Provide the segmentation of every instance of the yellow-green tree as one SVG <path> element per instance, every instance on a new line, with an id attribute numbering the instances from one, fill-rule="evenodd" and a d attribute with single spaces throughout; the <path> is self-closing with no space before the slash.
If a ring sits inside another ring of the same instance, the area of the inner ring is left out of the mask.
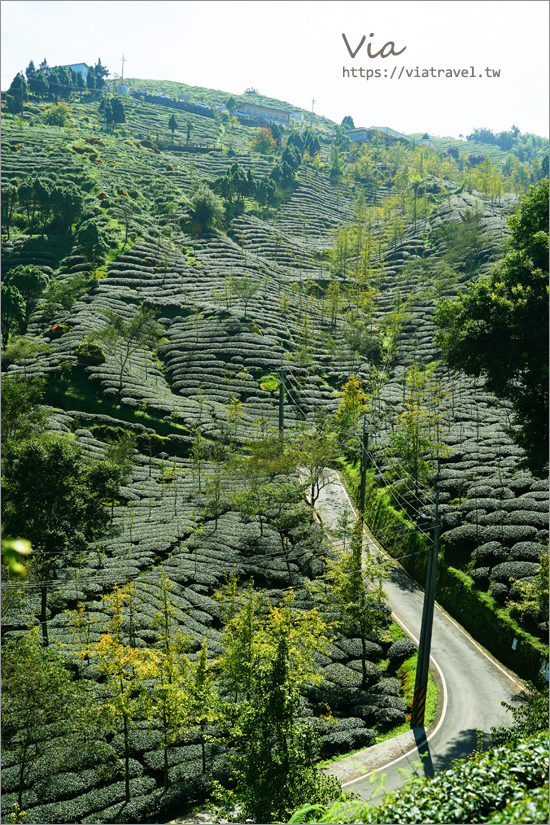
<path id="1" fill-rule="evenodd" d="M 316 740 L 311 724 L 300 716 L 300 691 L 305 685 L 318 683 L 322 678 L 316 666 L 315 654 L 326 649 L 329 639 L 329 629 L 317 610 L 304 611 L 294 608 L 294 592 L 287 593 L 281 606 L 272 606 L 250 590 L 226 625 L 224 632 L 225 654 L 219 661 L 223 678 L 224 666 L 231 673 L 233 681 L 241 671 L 247 680 L 247 697 L 230 708 L 231 727 L 231 741 L 238 754 L 235 773 L 236 790 L 232 797 L 242 805 L 244 815 L 256 822 L 286 821 L 294 808 L 305 798 L 315 802 L 340 796 L 341 790 L 339 783 L 323 774 L 311 764 L 316 752 Z M 242 656 L 242 671 L 238 659 Z"/>
<path id="2" fill-rule="evenodd" d="M 388 614 L 384 607 L 385 594 L 382 583 L 389 575 L 388 565 L 382 556 L 369 553 L 363 556 L 362 547 L 363 525 L 361 515 L 356 520 L 352 532 L 349 552 L 345 550 L 337 551 L 327 561 L 324 577 L 329 586 L 328 598 L 325 590 L 316 589 L 318 596 L 327 600 L 329 609 L 334 611 L 341 622 L 344 630 L 360 638 L 362 645 L 362 688 L 368 685 L 367 657 L 367 641 L 378 637 L 381 630 L 387 626 L 389 619 Z"/>
<path id="3" fill-rule="evenodd" d="M 159 651 L 152 686 L 150 706 L 148 710 L 150 721 L 161 722 L 161 747 L 163 751 L 164 771 L 164 787 L 169 788 L 169 749 L 179 736 L 187 732 L 190 724 L 190 717 L 189 713 L 193 664 L 189 660 L 185 652 L 189 639 L 180 632 L 176 617 L 176 612 L 171 596 L 173 585 L 165 573 L 161 572 L 159 580 L 158 598 L 160 603 L 153 620 L 153 627 L 158 629 L 158 635 L 155 647 Z"/>
<path id="4" fill-rule="evenodd" d="M 147 688 L 148 682 L 157 675 L 160 656 L 155 650 L 134 647 L 124 642 L 124 627 L 128 604 L 132 596 L 132 585 L 125 590 L 115 585 L 112 593 L 104 598 L 107 617 L 98 641 L 89 645 L 88 654 L 91 658 L 94 670 L 99 679 L 103 695 L 100 707 L 107 715 L 114 732 L 118 732 L 121 724 L 123 731 L 125 791 L 126 802 L 130 801 L 130 748 L 129 733 L 135 721 L 146 718 L 150 712 L 150 699 Z"/>

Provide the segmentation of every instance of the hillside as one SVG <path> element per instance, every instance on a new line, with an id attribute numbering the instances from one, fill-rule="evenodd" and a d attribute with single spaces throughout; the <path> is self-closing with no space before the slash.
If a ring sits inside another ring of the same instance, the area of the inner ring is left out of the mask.
<path id="1" fill-rule="evenodd" d="M 113 591 L 133 583 L 123 630 L 131 648 L 145 652 L 160 644 L 159 616 L 169 587 L 173 622 L 188 641 L 191 662 L 198 664 L 204 641 L 211 661 L 224 653 L 223 609 L 215 594 L 233 575 L 266 591 L 275 606 L 292 587 L 301 614 L 316 607 L 331 542 L 304 503 L 296 461 L 282 470 L 269 450 L 278 442 L 280 384 L 283 388 L 284 440 L 313 480 L 322 483 L 314 449 L 345 472 L 353 493 L 358 482 L 359 436 L 365 414 L 369 433 L 367 522 L 381 543 L 422 583 L 428 534 L 415 525 L 433 506 L 436 474 L 442 513 L 462 520 L 444 533 L 439 599 L 501 661 L 525 678 L 534 678 L 547 652 L 545 613 L 511 607 L 523 597 L 517 581 L 536 582 L 548 543 L 548 483 L 524 468 L 510 405 L 487 391 L 483 381 L 448 369 L 433 341 L 436 300 L 463 292 L 505 254 L 509 217 L 532 181 L 524 167 L 466 166 L 443 152 L 400 146 L 328 144 L 335 125 L 316 117 L 293 141 L 287 129 L 270 151 L 253 151 L 260 126 L 229 116 L 207 117 L 130 97 L 123 98 L 125 120 L 105 130 L 103 105 L 93 92 L 72 96 L 66 105 L 30 98 L 22 118 L 3 110 L 3 277 L 7 284 L 18 266 L 36 265 L 48 284 L 30 305 L 26 328 L 13 324 L 2 353 L 3 386 L 40 379 L 37 408 L 46 419 L 45 429 L 80 447 L 85 458 L 112 464 L 112 446 L 131 435 L 132 464 L 119 489 L 101 500 L 109 531 L 64 554 L 56 550 L 23 580 L 3 576 L 2 632 L 5 640 L 24 638 L 30 625 L 40 626 L 83 680 L 94 681 L 87 648 L 110 622 Z M 136 712 L 128 765 L 132 799 L 126 807 L 123 771 L 112 763 L 126 754 L 121 725 L 107 742 L 115 753 L 74 748 L 52 720 L 22 783 L 25 822 L 140 822 L 205 796 L 209 776 L 228 779 L 227 752 L 211 718 L 172 739 L 164 764 L 161 728 Z M 401 679 L 400 633 L 378 603 L 365 663 L 359 633 L 341 630 L 315 661 L 323 680 L 303 690 L 303 717 L 315 719 L 324 757 L 366 746 L 407 722 L 410 706 Z M 135 87 L 221 106 L 226 94 L 177 84 L 135 79 Z M 21 781 L 15 745 L 3 755 L 3 803 L 7 812 L 16 801 Z M 141 307 L 157 320 L 157 336 L 128 339 L 128 327 Z M 416 404 L 423 437 L 412 458 L 404 427 Z M 52 192 L 68 188 L 81 207 L 67 217 Z M 17 525 L 16 477 L 7 491 L 8 514 Z M 24 195 L 29 176 L 45 181 L 39 194 Z M 273 512 L 279 485 L 285 485 L 284 508 Z M 19 411 L 8 421 L 27 438 Z M 291 108 L 276 100 L 258 98 L 263 104 Z M 36 467 L 25 465 L 30 489 Z M 333 452 L 321 453 L 328 432 Z M 8 445 L 18 462 L 20 445 Z M 334 718 L 322 722 L 328 704 Z M 83 605 L 84 625 L 74 616 Z"/>

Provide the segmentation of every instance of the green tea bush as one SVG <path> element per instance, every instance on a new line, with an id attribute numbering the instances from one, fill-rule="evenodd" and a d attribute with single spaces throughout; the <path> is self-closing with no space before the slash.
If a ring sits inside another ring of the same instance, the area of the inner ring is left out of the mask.
<path id="1" fill-rule="evenodd" d="M 390 647 L 387 653 L 387 657 L 391 660 L 405 659 L 408 658 L 416 652 L 416 646 L 409 638 L 403 637 L 404 638 L 397 639 Z"/>
<path id="2" fill-rule="evenodd" d="M 377 808 L 355 800 L 335 802 L 328 810 L 318 806 L 305 805 L 291 818 L 290 823 L 417 823 L 421 822 L 442 823 L 517 823 L 521 822 L 548 823 L 548 734 L 540 734 L 535 737 L 525 739 L 510 747 L 498 747 L 469 759 L 457 761 L 453 767 L 430 778 L 416 779 L 402 791 L 387 795 Z M 527 819 L 520 818 L 527 814 Z"/>

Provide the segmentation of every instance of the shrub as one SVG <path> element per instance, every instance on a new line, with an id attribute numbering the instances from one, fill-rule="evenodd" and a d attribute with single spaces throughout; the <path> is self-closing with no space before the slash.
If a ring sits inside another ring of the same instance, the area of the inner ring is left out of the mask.
<path id="1" fill-rule="evenodd" d="M 542 552 L 546 549 L 543 545 L 535 542 L 520 542 L 512 547 L 510 554 L 514 560 L 529 561 L 534 562 L 539 560 Z"/>
<path id="2" fill-rule="evenodd" d="M 378 807 L 354 799 L 336 802 L 327 811 L 318 806 L 305 805 L 291 818 L 290 823 L 310 822 L 329 823 L 406 823 L 435 822 L 470 823 L 474 822 L 517 823 L 523 822 L 548 823 L 547 767 L 548 763 L 548 733 L 542 733 L 535 737 L 522 740 L 514 746 L 502 746 L 477 755 L 472 759 L 457 761 L 451 769 L 439 772 L 435 776 L 418 780 L 401 791 L 388 795 Z"/>
<path id="3" fill-rule="evenodd" d="M 491 572 L 491 579 L 497 582 L 508 582 L 512 579 L 519 579 L 535 575 L 539 569 L 539 564 L 525 561 L 511 561 L 499 564 L 494 567 Z"/>
<path id="4" fill-rule="evenodd" d="M 391 660 L 408 658 L 416 652 L 416 647 L 410 639 L 406 638 L 400 638 L 394 642 L 388 650 L 387 657 Z"/>
<path id="5" fill-rule="evenodd" d="M 202 183 L 197 186 L 191 196 L 192 210 L 192 215 L 197 224 L 203 229 L 208 229 L 212 228 L 223 220 L 224 213 L 222 200 L 213 192 L 209 188 L 206 184 Z"/>
<path id="6" fill-rule="evenodd" d="M 498 541 L 491 541 L 483 544 L 476 548 L 472 553 L 472 559 L 476 561 L 481 561 L 493 565 L 508 558 L 508 551 Z"/>
<path id="7" fill-rule="evenodd" d="M 499 602 L 504 602 L 508 595 L 508 586 L 500 582 L 493 582 L 491 585 L 490 591 L 494 598 Z"/>

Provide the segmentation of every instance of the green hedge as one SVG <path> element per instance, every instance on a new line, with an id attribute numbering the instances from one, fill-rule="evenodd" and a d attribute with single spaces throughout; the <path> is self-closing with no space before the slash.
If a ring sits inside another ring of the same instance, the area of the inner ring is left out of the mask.
<path id="1" fill-rule="evenodd" d="M 520 627 L 506 612 L 499 608 L 492 596 L 476 589 L 470 576 L 446 564 L 444 554 L 440 552 L 438 560 L 438 573 L 436 591 L 436 599 L 453 617 L 502 663 L 510 668 L 522 678 L 534 680 L 539 672 L 542 662 L 548 658 L 548 647 L 543 644 Z M 377 486 L 371 474 L 367 479 L 366 489 L 365 520 L 371 531 L 385 549 L 400 562 L 409 575 L 423 587 L 425 583 L 428 548 L 428 539 L 422 534 L 415 532 L 415 524 L 392 506 L 392 500 L 389 491 Z M 352 493 L 357 500 L 357 485 L 347 472 Z M 517 648 L 512 650 L 513 639 L 517 639 Z"/>
<path id="2" fill-rule="evenodd" d="M 440 564 L 437 585 L 437 600 L 485 647 L 501 662 L 526 679 L 535 680 L 542 664 L 548 656 L 548 648 L 521 628 L 507 613 L 497 608 L 493 599 L 489 594 L 477 590 L 471 578 L 462 571 Z M 517 648 L 512 650 L 513 639 L 517 639 Z"/>
<path id="3" fill-rule="evenodd" d="M 452 769 L 438 772 L 434 777 L 419 779 L 401 791 L 386 796 L 378 808 L 356 799 L 336 802 L 327 810 L 323 810 L 324 806 L 307 804 L 294 814 L 289 823 L 421 823 L 468 823 L 495 822 L 514 823 L 521 822 L 548 823 L 548 733 L 542 733 L 509 746 L 502 746 L 455 763 Z M 516 811 L 528 815 L 529 819 L 520 819 L 515 816 Z"/>

